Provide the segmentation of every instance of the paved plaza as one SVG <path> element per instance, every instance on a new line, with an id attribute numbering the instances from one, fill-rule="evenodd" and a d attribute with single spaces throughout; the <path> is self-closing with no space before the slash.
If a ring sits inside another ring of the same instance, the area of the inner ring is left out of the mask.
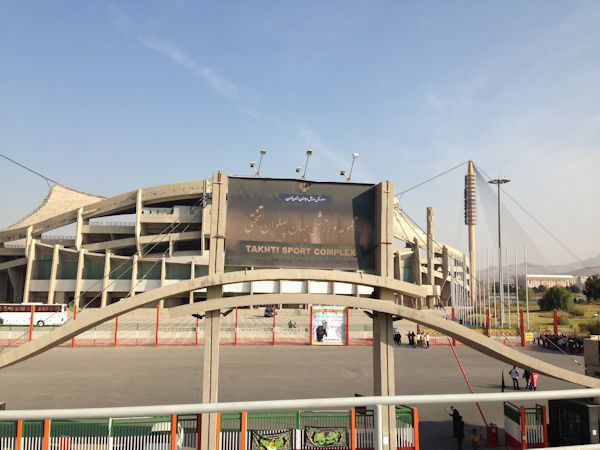
<path id="1" fill-rule="evenodd" d="M 0 401 L 5 401 L 8 409 L 25 409 L 173 404 L 201 402 L 202 347 L 137 347 L 133 348 L 60 348 L 0 371 Z M 256 400 L 352 396 L 356 393 L 373 395 L 372 349 L 368 347 L 248 346 L 221 346 L 220 401 Z M 396 348 L 396 388 L 398 394 L 427 394 L 468 392 L 450 347 L 439 345 L 426 350 L 403 347 Z M 510 384 L 507 365 L 460 345 L 456 348 L 475 392 L 499 392 L 501 372 L 505 371 L 505 381 Z M 449 405 L 432 405 L 420 407 L 422 449 L 453 449 L 450 418 L 445 411 Z M 574 357 L 529 347 L 528 354 L 577 372 L 583 372 L 581 357 Z M 467 432 L 472 427 L 484 427 L 475 405 L 457 406 L 465 420 Z M 483 404 L 485 418 L 503 427 L 501 404 Z M 578 386 L 541 376 L 539 382 L 540 390 L 573 388 Z"/>

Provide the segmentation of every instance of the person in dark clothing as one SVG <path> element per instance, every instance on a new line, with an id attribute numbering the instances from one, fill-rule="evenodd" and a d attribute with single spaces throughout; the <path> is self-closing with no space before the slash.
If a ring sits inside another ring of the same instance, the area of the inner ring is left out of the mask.
<path id="1" fill-rule="evenodd" d="M 325 320 L 322 324 L 317 327 L 316 332 L 317 342 L 322 342 L 324 337 L 327 337 L 327 323 Z"/>
<path id="2" fill-rule="evenodd" d="M 459 422 L 462 418 L 458 410 L 452 406 L 451 405 L 449 414 L 452 418 L 453 424 L 453 437 L 456 437 Z"/>
<path id="3" fill-rule="evenodd" d="M 460 418 L 457 424 L 456 432 L 455 436 L 457 441 L 458 446 L 458 450 L 462 450 L 462 444 L 464 437 L 464 425 L 465 425 L 461 418 Z"/>

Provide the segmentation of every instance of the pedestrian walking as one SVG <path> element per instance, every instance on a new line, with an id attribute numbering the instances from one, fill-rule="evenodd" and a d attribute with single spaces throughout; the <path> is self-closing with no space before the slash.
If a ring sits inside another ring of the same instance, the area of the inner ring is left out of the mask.
<path id="1" fill-rule="evenodd" d="M 527 369 L 525 369 L 523 374 L 523 378 L 524 378 L 526 384 L 525 389 L 530 389 L 530 382 L 531 372 Z"/>
<path id="2" fill-rule="evenodd" d="M 430 337 L 429 333 L 426 333 L 425 335 L 425 339 L 426 349 L 428 349 L 430 345 Z"/>
<path id="3" fill-rule="evenodd" d="M 533 371 L 531 373 L 530 386 L 530 390 L 535 391 L 537 390 L 537 386 L 539 374 L 537 372 Z"/>
<path id="4" fill-rule="evenodd" d="M 462 418 L 458 410 L 453 407 L 455 406 L 451 406 L 450 409 L 449 414 L 452 418 L 453 424 L 453 433 L 452 437 L 456 437 L 459 424 Z"/>
<path id="5" fill-rule="evenodd" d="M 509 375 L 511 376 L 513 383 L 513 389 L 516 390 L 520 390 L 519 383 L 519 373 L 515 366 L 513 366 L 513 368 L 509 371 Z"/>

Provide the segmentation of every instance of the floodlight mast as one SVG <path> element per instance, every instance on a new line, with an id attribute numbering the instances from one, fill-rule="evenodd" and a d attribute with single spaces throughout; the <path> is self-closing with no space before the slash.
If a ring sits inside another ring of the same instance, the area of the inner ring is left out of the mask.
<path id="1" fill-rule="evenodd" d="M 260 159 L 258 165 L 254 161 L 250 163 L 250 167 L 255 170 L 254 171 L 254 176 L 256 177 L 260 177 L 260 170 L 263 158 L 267 153 L 267 149 L 261 149 L 260 152 Z"/>
<path id="2" fill-rule="evenodd" d="M 498 224 L 498 246 L 499 250 L 498 253 L 499 287 L 500 293 L 501 315 L 501 327 L 504 328 L 504 302 L 503 279 L 502 262 L 501 229 L 501 215 L 500 192 L 500 185 L 508 183 L 512 180 L 506 179 L 494 179 L 488 181 L 488 183 L 497 185 L 497 194 Z"/>
<path id="3" fill-rule="evenodd" d="M 309 159 L 313 152 L 311 149 L 307 149 L 305 153 L 306 157 L 304 168 L 303 171 L 301 167 L 302 166 L 297 166 L 296 169 L 296 173 L 299 174 L 301 179 L 304 180 L 306 176 L 307 167 Z"/>
<path id="4" fill-rule="evenodd" d="M 348 172 L 344 169 L 340 171 L 340 176 L 342 176 L 345 178 L 346 182 L 350 182 L 351 181 L 352 173 L 356 158 L 360 157 L 359 156 L 359 153 L 352 153 L 352 161 L 350 170 Z"/>

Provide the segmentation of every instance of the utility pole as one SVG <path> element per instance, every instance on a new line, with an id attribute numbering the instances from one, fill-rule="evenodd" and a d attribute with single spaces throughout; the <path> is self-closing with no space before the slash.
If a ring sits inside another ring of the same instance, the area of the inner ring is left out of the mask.
<path id="1" fill-rule="evenodd" d="M 497 195 L 498 225 L 498 259 L 499 281 L 500 300 L 501 306 L 501 327 L 504 328 L 504 302 L 503 281 L 502 258 L 501 224 L 501 214 L 500 191 L 500 185 L 508 183 L 512 180 L 506 179 L 494 179 L 488 181 L 488 183 L 497 185 Z"/>

